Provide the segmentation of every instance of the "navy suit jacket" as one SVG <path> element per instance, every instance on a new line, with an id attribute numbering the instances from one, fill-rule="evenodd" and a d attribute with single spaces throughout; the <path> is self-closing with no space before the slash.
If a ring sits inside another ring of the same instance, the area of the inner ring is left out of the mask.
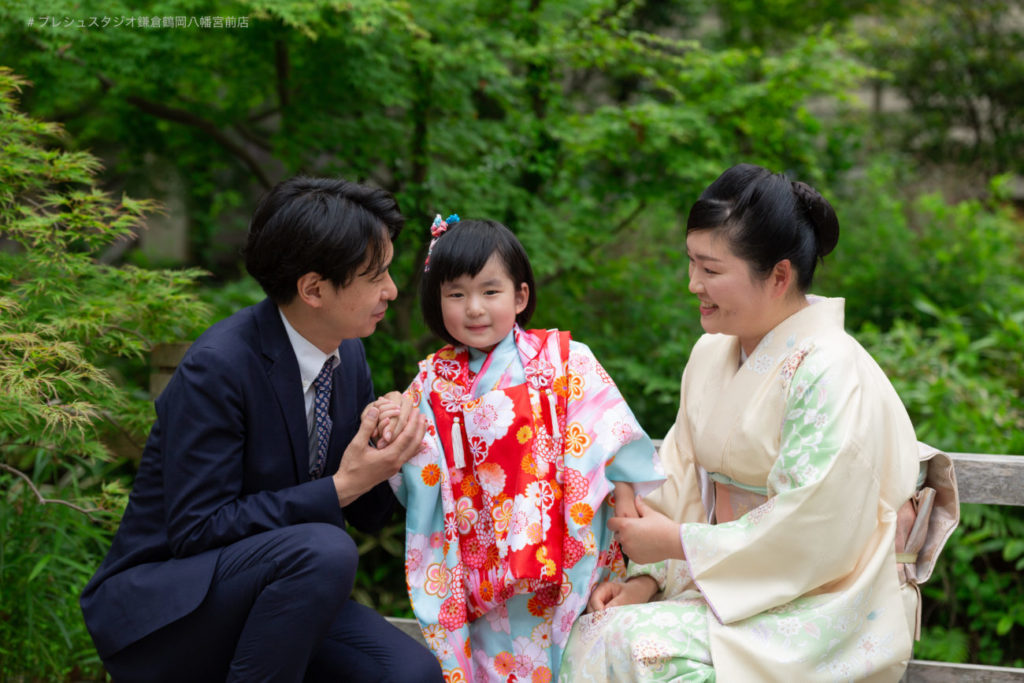
<path id="1" fill-rule="evenodd" d="M 157 418 L 149 435 L 125 514 L 106 558 L 81 595 L 83 614 L 100 656 L 104 658 L 194 610 L 207 594 L 221 547 L 258 533 L 300 523 L 321 522 L 344 528 L 347 521 L 362 530 L 375 530 L 388 521 L 395 499 L 386 481 L 341 509 L 331 477 L 310 481 L 307 422 L 298 364 L 276 305 L 266 299 L 212 326 L 191 346 L 156 405 Z M 344 341 L 339 348 L 341 362 L 334 371 L 331 412 L 333 422 L 326 471 L 333 474 L 358 428 L 361 411 L 375 396 L 361 340 Z"/>

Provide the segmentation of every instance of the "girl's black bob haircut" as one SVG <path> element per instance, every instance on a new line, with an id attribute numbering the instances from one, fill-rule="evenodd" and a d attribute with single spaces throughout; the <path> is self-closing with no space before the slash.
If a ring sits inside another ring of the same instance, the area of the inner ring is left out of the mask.
<path id="1" fill-rule="evenodd" d="M 456 345 L 461 344 L 450 335 L 444 324 L 441 305 L 441 285 L 464 275 L 474 277 L 480 272 L 493 254 L 497 254 L 516 288 L 525 282 L 528 287 L 528 300 L 525 308 L 516 317 L 516 323 L 525 328 L 536 308 L 536 289 L 532 268 L 524 248 L 512 232 L 502 224 L 491 220 L 466 219 L 453 224 L 437 240 L 429 257 L 429 267 L 425 270 L 421 281 L 420 300 L 423 318 L 433 333 L 447 342 Z"/>

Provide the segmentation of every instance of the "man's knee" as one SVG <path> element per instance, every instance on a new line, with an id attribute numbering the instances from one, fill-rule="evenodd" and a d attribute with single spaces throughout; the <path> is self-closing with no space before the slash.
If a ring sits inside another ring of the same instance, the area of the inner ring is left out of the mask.
<path id="1" fill-rule="evenodd" d="M 348 533 L 341 529 L 332 525 L 320 523 L 311 523 L 294 526 L 292 531 L 293 541 L 299 545 L 300 551 L 297 556 L 298 563 L 315 579 L 321 580 L 335 591 L 342 589 L 347 596 L 353 586 L 358 562 L 358 549 L 354 541 Z"/>
<path id="2" fill-rule="evenodd" d="M 391 672 L 390 680 L 396 683 L 440 683 L 443 679 L 442 669 L 438 661 L 430 650 L 417 644 L 417 646 L 406 649 L 401 656 L 395 659 L 395 665 Z"/>

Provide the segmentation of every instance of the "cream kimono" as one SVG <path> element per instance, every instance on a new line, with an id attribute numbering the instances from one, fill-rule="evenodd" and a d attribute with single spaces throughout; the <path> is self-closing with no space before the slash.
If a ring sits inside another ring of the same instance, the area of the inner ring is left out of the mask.
<path id="1" fill-rule="evenodd" d="M 902 403 L 878 365 L 843 328 L 843 299 L 812 299 L 812 304 L 775 327 L 741 365 L 737 337 L 705 334 L 695 346 L 683 376 L 679 413 L 660 454 L 670 480 L 650 498 L 651 504 L 682 523 L 679 531 L 687 560 L 630 567 L 631 574 L 650 574 L 663 589 L 654 603 L 609 609 L 578 619 L 563 659 L 562 681 L 631 680 L 813 681 L 852 680 L 898 681 L 910 656 L 918 596 L 912 586 L 900 586 L 894 547 L 897 511 L 914 492 L 919 470 L 916 436 Z"/>

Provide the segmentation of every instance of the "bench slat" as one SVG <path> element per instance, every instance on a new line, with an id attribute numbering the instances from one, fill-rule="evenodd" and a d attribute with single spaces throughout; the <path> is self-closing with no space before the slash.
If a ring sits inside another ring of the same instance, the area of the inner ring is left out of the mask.
<path id="1" fill-rule="evenodd" d="M 1024 683 L 1024 669 L 1019 669 L 972 664 L 959 664 L 921 660 L 911 660 L 901 683 L 958 683 L 964 681 L 985 681 L 989 683 Z M 388 621 L 402 631 L 421 643 L 426 643 L 415 619 L 388 617 Z"/>
<path id="2" fill-rule="evenodd" d="M 1024 456 L 962 453 L 949 453 L 953 460 L 961 502 L 1024 506 Z"/>
<path id="3" fill-rule="evenodd" d="M 971 664 L 959 664 L 920 660 L 912 660 L 903 678 L 903 683 L 960 683 L 964 681 L 984 681 L 988 683 L 1021 683 L 1024 679 L 1024 669 L 1019 669 Z"/>
<path id="4" fill-rule="evenodd" d="M 974 503 L 1024 506 L 1024 456 L 963 453 L 949 453 L 954 463 L 961 503 Z M 655 446 L 660 449 L 662 439 L 653 439 Z"/>

